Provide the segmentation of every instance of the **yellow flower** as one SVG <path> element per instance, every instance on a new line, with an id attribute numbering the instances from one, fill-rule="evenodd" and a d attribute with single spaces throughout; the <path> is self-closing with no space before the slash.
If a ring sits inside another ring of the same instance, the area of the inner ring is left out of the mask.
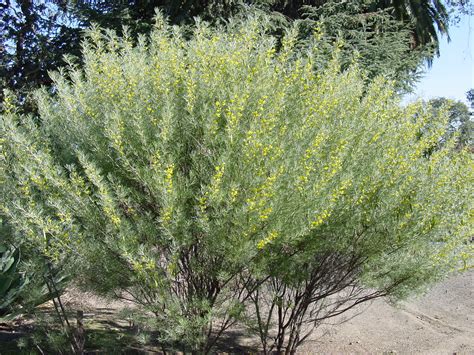
<path id="1" fill-rule="evenodd" d="M 165 181 L 167 186 L 166 189 L 168 193 L 170 193 L 172 192 L 173 184 L 172 178 L 173 178 L 174 169 L 174 165 L 173 164 L 169 164 L 171 165 L 168 165 L 165 171 Z"/>
<path id="2" fill-rule="evenodd" d="M 257 247 L 258 249 L 262 249 L 268 244 L 274 240 L 278 237 L 278 232 L 277 232 L 274 230 L 272 230 L 268 235 L 268 236 L 261 240 L 257 243 Z"/>

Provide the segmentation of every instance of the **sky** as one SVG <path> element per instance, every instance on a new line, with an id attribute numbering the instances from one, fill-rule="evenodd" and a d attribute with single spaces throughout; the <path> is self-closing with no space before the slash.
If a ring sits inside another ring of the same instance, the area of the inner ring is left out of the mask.
<path id="1" fill-rule="evenodd" d="M 426 100 L 436 97 L 445 97 L 461 101 L 467 103 L 465 92 L 474 87 L 474 17 L 463 16 L 459 24 L 455 26 L 450 27 L 450 36 L 451 40 L 449 43 L 445 35 L 441 40 L 440 47 L 440 56 L 434 59 L 433 63 L 431 68 L 426 68 L 425 76 L 421 79 L 417 86 L 414 94 L 410 95 L 406 98 L 409 102 L 420 98 Z"/>

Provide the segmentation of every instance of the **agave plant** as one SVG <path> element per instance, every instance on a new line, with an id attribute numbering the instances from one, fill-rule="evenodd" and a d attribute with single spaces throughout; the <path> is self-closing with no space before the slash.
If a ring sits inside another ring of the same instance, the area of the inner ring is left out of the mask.
<path id="1" fill-rule="evenodd" d="M 28 278 L 23 275 L 18 271 L 17 267 L 20 260 L 20 252 L 18 248 L 14 248 L 4 245 L 0 245 L 0 318 L 11 313 L 12 307 L 11 307 L 15 300 L 17 300 L 23 288 L 28 282 Z"/>

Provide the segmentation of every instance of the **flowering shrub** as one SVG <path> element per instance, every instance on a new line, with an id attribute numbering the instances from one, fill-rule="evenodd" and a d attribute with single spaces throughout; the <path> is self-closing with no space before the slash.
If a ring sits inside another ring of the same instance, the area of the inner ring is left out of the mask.
<path id="1" fill-rule="evenodd" d="M 133 46 L 130 40 L 92 30 L 84 47 L 84 67 L 71 66 L 54 76 L 55 96 L 37 93 L 39 117 L 16 116 L 14 106 L 6 105 L 1 121 L 2 213 L 8 217 L 16 231 L 54 261 L 69 257 L 76 264 L 77 278 L 90 288 L 133 300 L 156 316 L 161 341 L 180 341 L 191 348 L 209 351 L 223 331 L 239 321 L 258 333 L 265 351 L 294 351 L 314 325 L 361 302 L 385 295 L 401 296 L 436 279 L 451 268 L 469 267 L 472 255 L 463 242 L 470 234 L 468 221 L 472 191 L 472 157 L 466 151 L 455 151 L 447 144 L 430 155 L 425 154 L 444 132 L 445 122 L 433 122 L 427 109 L 418 104 L 402 107 L 388 82 L 380 77 L 365 87 L 363 72 L 354 65 L 342 73 L 338 64 L 338 48 L 324 69 L 315 70 L 315 62 L 320 63 L 316 35 L 306 48 L 295 48 L 297 34 L 290 31 L 280 44 L 265 32 L 265 24 L 255 20 L 216 29 L 198 24 L 190 39 L 180 28 L 170 27 L 160 18 L 152 35 Z"/>

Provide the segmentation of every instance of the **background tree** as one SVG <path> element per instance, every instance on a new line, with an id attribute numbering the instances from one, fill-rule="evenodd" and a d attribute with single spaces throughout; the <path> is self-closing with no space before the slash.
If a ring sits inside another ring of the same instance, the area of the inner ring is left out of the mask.
<path id="1" fill-rule="evenodd" d="M 465 150 L 454 150 L 452 140 L 429 156 L 424 151 L 439 140 L 446 128 L 446 115 L 433 116 L 421 103 L 402 107 L 390 83 L 378 76 L 368 87 L 364 72 L 355 64 L 341 71 L 340 52 L 335 46 L 333 59 L 320 68 L 318 36 L 301 48 L 297 26 L 288 31 L 281 41 L 268 34 L 267 20 L 261 17 L 216 28 L 200 22 L 191 34 L 160 19 L 148 40 L 141 38 L 135 47 L 133 39 L 93 30 L 84 46 L 84 65 L 73 65 L 54 76 L 54 97 L 43 90 L 36 97 L 41 119 L 18 115 L 9 103 L 1 119 L 2 145 L 2 209 L 15 231 L 55 264 L 67 261 L 76 281 L 96 292 L 129 299 L 143 311 L 155 314 L 158 338 L 166 345 L 177 341 L 192 350 L 210 352 L 223 332 L 238 321 L 259 335 L 264 351 L 294 351 L 320 322 L 372 298 L 384 296 L 402 297 L 437 280 L 451 270 L 471 266 L 472 256 L 465 241 L 472 234 L 469 220 L 473 157 Z"/>
<path id="2" fill-rule="evenodd" d="M 417 47 L 421 45 L 434 44 L 437 54 L 439 49 L 439 35 L 448 35 L 449 16 L 444 1 L 438 0 L 421 1 L 419 0 L 381 0 L 374 6 L 384 8 L 391 8 L 395 17 L 405 23 L 409 23 L 413 25 L 412 36 L 412 46 Z"/>
<path id="3" fill-rule="evenodd" d="M 429 100 L 428 103 L 432 108 L 434 116 L 441 114 L 445 114 L 447 112 L 449 119 L 445 134 L 443 139 L 443 143 L 450 137 L 457 133 L 456 141 L 458 148 L 467 146 L 473 149 L 474 147 L 474 120 L 470 117 L 469 108 L 464 103 L 442 97 Z"/>
<path id="4" fill-rule="evenodd" d="M 316 8 L 306 8 L 306 18 L 303 22 L 303 27 L 307 27 L 311 34 L 317 27 L 318 34 L 322 39 L 318 45 L 326 48 L 326 59 L 321 58 L 322 62 L 327 62 L 327 57 L 330 57 L 333 44 L 339 41 L 343 43 L 341 58 L 344 66 L 350 65 L 356 57 L 360 66 L 364 68 L 370 80 L 381 74 L 388 79 L 393 80 L 398 90 L 404 92 L 411 91 L 422 74 L 420 65 L 423 60 L 432 56 L 435 47 L 429 45 L 413 48 L 411 43 L 412 31 L 411 27 L 393 17 L 390 10 L 373 10 L 371 5 L 355 2 L 329 2 Z M 311 37 L 307 33 L 305 37 Z"/>
<path id="5" fill-rule="evenodd" d="M 27 94 L 31 89 L 35 89 L 42 85 L 50 86 L 51 82 L 48 71 L 57 69 L 65 63 L 63 59 L 63 55 L 80 55 L 81 30 L 78 23 L 71 16 L 64 1 L 8 0 L 0 4 L 0 75 L 2 79 L 0 97 L 3 102 L 3 88 L 8 88 L 16 92 L 26 111 L 32 111 L 32 102 L 28 101 Z"/>
<path id="6" fill-rule="evenodd" d="M 474 109 L 474 89 L 470 89 L 467 93 L 466 91 L 466 97 L 470 105 L 471 109 Z"/>

